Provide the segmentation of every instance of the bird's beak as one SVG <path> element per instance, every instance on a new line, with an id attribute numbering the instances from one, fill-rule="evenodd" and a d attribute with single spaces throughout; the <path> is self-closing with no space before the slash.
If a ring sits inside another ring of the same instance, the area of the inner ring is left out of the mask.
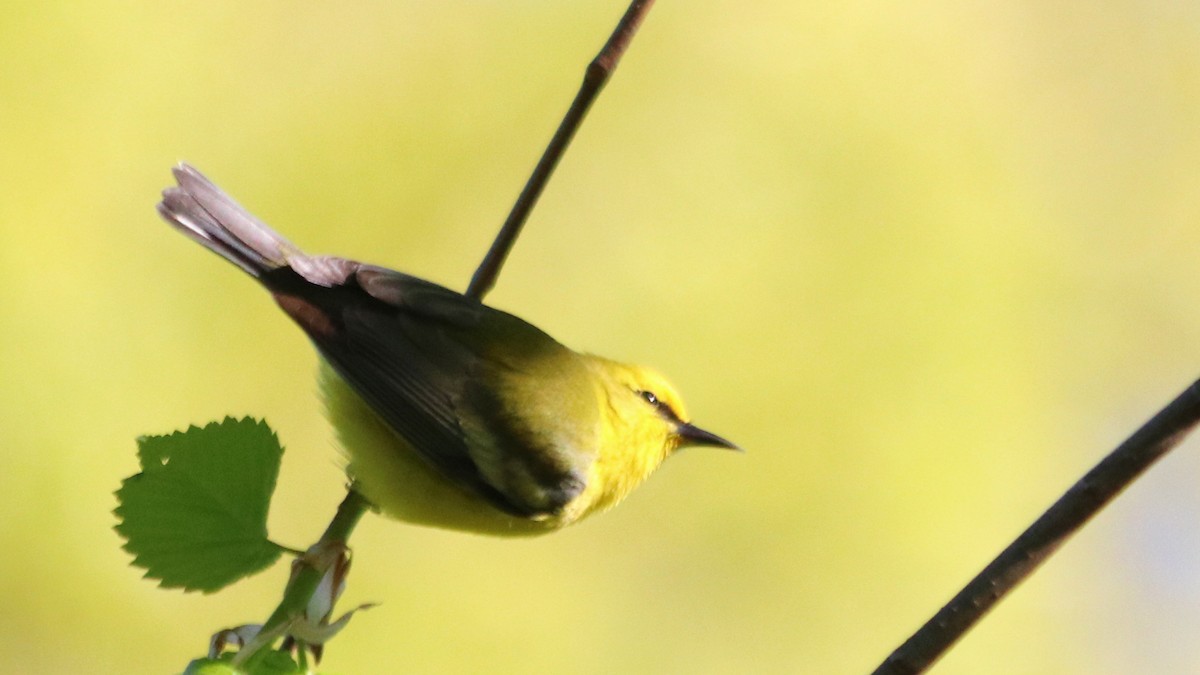
<path id="1" fill-rule="evenodd" d="M 739 446 L 717 435 L 702 429 L 690 423 L 681 423 L 675 430 L 679 437 L 683 439 L 683 445 L 702 446 L 713 446 L 738 451 L 743 451 Z"/>

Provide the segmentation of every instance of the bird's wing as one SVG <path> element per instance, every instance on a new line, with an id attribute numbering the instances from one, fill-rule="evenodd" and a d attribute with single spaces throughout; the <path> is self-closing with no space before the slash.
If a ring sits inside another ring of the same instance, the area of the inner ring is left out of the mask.
<path id="1" fill-rule="evenodd" d="M 455 292 L 432 283 L 383 268 L 352 264 L 343 284 L 327 290 L 329 300 L 319 302 L 322 318 L 332 320 L 333 330 L 311 329 L 312 319 L 289 307 L 286 299 L 276 293 L 281 305 L 305 328 L 324 357 L 385 422 L 443 475 L 505 511 L 518 516 L 533 516 L 562 505 L 534 501 L 492 479 L 481 467 L 477 454 L 481 439 L 464 430 L 464 415 L 474 418 L 471 393 L 486 365 L 476 329 L 493 313 L 499 313 Z M 546 476 L 551 487 L 556 487 L 555 476 Z M 475 340 L 463 340 L 465 335 L 476 335 Z M 577 481 L 577 475 L 562 478 Z"/>

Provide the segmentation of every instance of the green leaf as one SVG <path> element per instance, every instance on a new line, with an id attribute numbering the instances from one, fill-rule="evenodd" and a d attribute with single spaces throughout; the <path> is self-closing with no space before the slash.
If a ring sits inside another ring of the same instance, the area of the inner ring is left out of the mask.
<path id="1" fill-rule="evenodd" d="M 188 666 L 183 675 L 302 675 L 311 672 L 297 664 L 287 653 L 273 650 L 248 669 L 235 669 L 232 665 L 233 653 L 227 653 L 216 659 L 201 659 L 191 662 Z"/>
<path id="2" fill-rule="evenodd" d="M 210 593 L 269 566 L 279 558 L 282 550 L 267 538 L 266 521 L 283 451 L 273 431 L 265 423 L 249 418 L 238 420 L 228 417 L 224 421 L 163 436 L 148 436 L 137 439 L 142 472 L 124 480 L 116 494 L 120 505 L 113 511 L 119 520 L 115 530 L 127 540 L 123 548 L 135 556 L 132 564 L 146 569 L 146 576 L 160 580 L 160 585 Z"/>

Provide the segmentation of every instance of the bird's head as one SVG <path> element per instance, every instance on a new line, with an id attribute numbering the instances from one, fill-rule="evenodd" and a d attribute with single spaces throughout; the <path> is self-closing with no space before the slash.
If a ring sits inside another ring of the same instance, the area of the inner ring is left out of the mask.
<path id="1" fill-rule="evenodd" d="M 737 445 L 690 422 L 681 398 L 676 390 L 664 376 L 650 368 L 607 362 L 605 366 L 616 386 L 610 388 L 610 405 L 640 444 L 661 447 L 664 457 L 676 449 L 689 446 L 709 446 L 740 450 Z"/>
<path id="2" fill-rule="evenodd" d="M 661 375 L 652 369 L 622 364 L 597 357 L 590 357 L 589 361 L 604 392 L 600 453 L 593 467 L 595 492 L 588 510 L 604 510 L 618 502 L 653 472 L 666 457 L 681 447 L 704 445 L 738 450 L 736 445 L 691 423 L 688 418 L 681 399 L 673 386 Z"/>

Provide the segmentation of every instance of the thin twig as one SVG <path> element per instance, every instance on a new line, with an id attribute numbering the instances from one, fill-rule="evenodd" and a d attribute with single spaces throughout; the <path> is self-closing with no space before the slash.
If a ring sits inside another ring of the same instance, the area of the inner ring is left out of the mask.
<path id="1" fill-rule="evenodd" d="M 595 99 L 612 74 L 648 10 L 653 5 L 653 0 L 633 0 L 601 51 L 587 67 L 582 84 L 575 98 L 515 203 L 495 240 L 474 274 L 466 292 L 466 296 L 479 300 L 493 287 L 503 265 L 530 212 L 540 196 L 548 180 Z"/>
<path id="2" fill-rule="evenodd" d="M 1181 442 L 1200 420 L 1200 381 L 1196 381 L 1083 477 L 947 604 L 893 653 L 873 672 L 877 675 L 907 675 L 923 672 L 937 660 L 999 601 L 1031 574 L 1072 535 L 1156 461 Z"/>

